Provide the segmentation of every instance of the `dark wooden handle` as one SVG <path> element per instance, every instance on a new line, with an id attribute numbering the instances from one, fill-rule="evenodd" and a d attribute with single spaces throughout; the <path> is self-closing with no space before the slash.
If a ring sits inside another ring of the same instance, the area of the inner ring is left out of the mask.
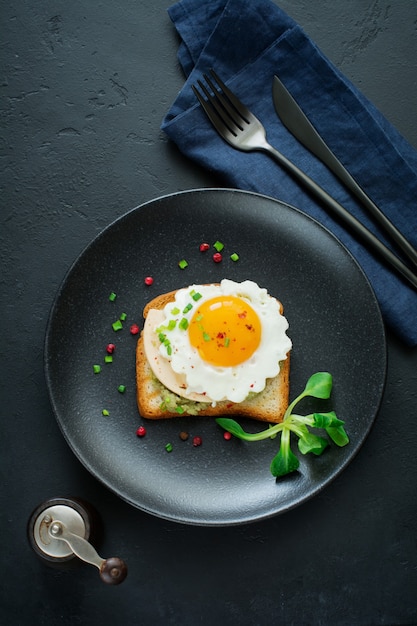
<path id="1" fill-rule="evenodd" d="M 125 562 L 121 559 L 117 557 L 111 557 L 105 560 L 104 560 L 100 568 L 100 576 L 103 581 L 107 584 L 116 585 L 121 583 L 126 578 L 128 570 Z"/>

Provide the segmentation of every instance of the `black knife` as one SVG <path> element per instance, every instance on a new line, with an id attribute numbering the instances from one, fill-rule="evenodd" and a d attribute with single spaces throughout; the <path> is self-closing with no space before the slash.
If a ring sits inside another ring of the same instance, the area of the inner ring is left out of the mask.
<path id="1" fill-rule="evenodd" d="M 344 184 L 358 199 L 397 244 L 413 264 L 417 268 L 417 251 L 369 197 L 350 174 L 334 154 L 313 126 L 297 103 L 277 76 L 273 78 L 273 100 L 276 111 L 283 124 L 299 141 L 325 164 Z"/>

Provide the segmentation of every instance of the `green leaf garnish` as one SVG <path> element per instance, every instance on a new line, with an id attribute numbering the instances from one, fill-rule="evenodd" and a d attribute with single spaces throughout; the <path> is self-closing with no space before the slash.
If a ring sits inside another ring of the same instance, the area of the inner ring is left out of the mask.
<path id="1" fill-rule="evenodd" d="M 271 474 L 277 478 L 293 472 L 297 470 L 299 466 L 299 459 L 292 453 L 290 446 L 290 431 L 286 428 L 281 435 L 281 443 L 279 451 L 272 461 L 270 467 Z"/>
<path id="2" fill-rule="evenodd" d="M 266 430 L 256 433 L 248 433 L 234 420 L 227 418 L 217 418 L 216 423 L 236 437 L 248 441 L 258 441 L 268 438 L 274 439 L 280 432 L 281 436 L 279 451 L 273 459 L 270 466 L 271 473 L 276 478 L 284 476 L 295 471 L 299 468 L 299 461 L 296 455 L 291 450 L 290 439 L 291 433 L 298 438 L 298 450 L 303 455 L 311 453 L 319 457 L 329 445 L 329 440 L 310 430 L 312 428 L 325 430 L 330 440 L 338 446 L 343 447 L 349 443 L 349 438 L 344 428 L 344 422 L 338 419 L 335 412 L 315 413 L 305 416 L 298 415 L 293 413 L 294 408 L 304 397 L 312 397 L 320 399 L 326 399 L 330 397 L 333 383 L 332 376 L 327 372 L 318 372 L 310 377 L 303 392 L 290 403 L 286 411 L 282 422 L 274 425 L 269 424 Z"/>

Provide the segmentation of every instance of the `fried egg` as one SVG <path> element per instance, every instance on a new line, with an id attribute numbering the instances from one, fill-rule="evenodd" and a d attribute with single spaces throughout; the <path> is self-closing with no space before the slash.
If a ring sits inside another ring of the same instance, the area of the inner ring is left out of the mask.
<path id="1" fill-rule="evenodd" d="M 177 394 L 195 401 L 215 403 L 226 400 L 237 403 L 245 400 L 250 393 L 259 393 L 264 389 L 268 378 L 273 378 L 279 374 L 281 361 L 285 360 L 293 344 L 285 332 L 289 326 L 285 317 L 281 314 L 280 303 L 254 282 L 249 280 L 239 283 L 224 278 L 220 284 L 196 285 L 178 290 L 175 295 L 175 301 L 167 304 L 162 310 L 152 309 L 148 312 L 143 332 L 146 357 L 156 377 L 169 389 Z"/>

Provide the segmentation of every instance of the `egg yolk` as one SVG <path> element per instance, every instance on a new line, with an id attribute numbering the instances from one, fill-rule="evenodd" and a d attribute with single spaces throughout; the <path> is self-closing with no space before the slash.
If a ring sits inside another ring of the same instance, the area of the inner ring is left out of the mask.
<path id="1" fill-rule="evenodd" d="M 261 323 L 257 314 L 249 304 L 237 296 L 219 296 L 206 301 L 200 305 L 192 317 L 188 329 L 190 344 L 197 349 L 201 358 L 212 365 L 222 367 L 229 367 L 240 364 L 250 358 L 260 344 L 261 336 Z"/>

